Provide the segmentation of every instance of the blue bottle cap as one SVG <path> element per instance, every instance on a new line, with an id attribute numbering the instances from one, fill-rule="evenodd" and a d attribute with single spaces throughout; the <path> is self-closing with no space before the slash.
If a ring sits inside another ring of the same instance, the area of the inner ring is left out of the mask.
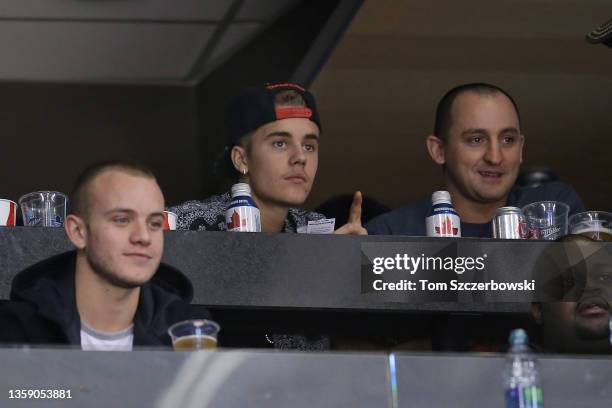
<path id="1" fill-rule="evenodd" d="M 528 342 L 528 336 L 525 330 L 523 329 L 515 329 L 510 333 L 509 340 L 510 344 L 515 345 L 521 344 L 526 345 Z"/>

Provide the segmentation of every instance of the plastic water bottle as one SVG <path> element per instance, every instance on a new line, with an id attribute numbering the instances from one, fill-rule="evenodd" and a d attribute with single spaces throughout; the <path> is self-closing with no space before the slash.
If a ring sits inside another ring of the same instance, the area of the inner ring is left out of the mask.
<path id="1" fill-rule="evenodd" d="M 510 344 L 510 349 L 507 355 L 504 376 L 506 404 L 506 408 L 542 408 L 543 404 L 542 389 L 541 388 L 537 362 L 535 357 L 528 346 L 528 337 L 524 329 L 516 329 L 511 332 L 509 340 Z"/>

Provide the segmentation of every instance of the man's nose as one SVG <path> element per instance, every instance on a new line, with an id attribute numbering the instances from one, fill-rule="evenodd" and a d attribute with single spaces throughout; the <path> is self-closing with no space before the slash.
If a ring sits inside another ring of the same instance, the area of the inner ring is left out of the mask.
<path id="1" fill-rule="evenodd" d="M 132 224 L 132 228 L 130 238 L 131 242 L 135 244 L 145 245 L 149 245 L 151 242 L 151 237 L 149 227 L 145 221 L 137 221 Z"/>
<path id="2" fill-rule="evenodd" d="M 299 164 L 305 164 L 307 159 L 306 153 L 303 148 L 303 147 L 299 145 L 294 145 L 296 146 L 292 146 L 291 155 L 291 163 L 292 165 Z"/>
<path id="3" fill-rule="evenodd" d="M 486 162 L 494 165 L 498 165 L 502 162 L 503 156 L 499 142 L 493 139 L 490 143 L 488 143 L 484 158 Z"/>

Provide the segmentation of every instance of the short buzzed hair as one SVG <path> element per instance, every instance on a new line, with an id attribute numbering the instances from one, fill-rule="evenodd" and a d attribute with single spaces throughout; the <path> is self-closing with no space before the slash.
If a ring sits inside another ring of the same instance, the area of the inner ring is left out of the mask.
<path id="1" fill-rule="evenodd" d="M 512 96 L 507 92 L 498 86 L 486 83 L 469 83 L 455 87 L 450 90 L 442 97 L 437 106 L 434 127 L 434 134 L 445 143 L 448 139 L 448 133 L 452 124 L 452 110 L 453 104 L 459 95 L 469 92 L 484 96 L 492 96 L 496 94 L 502 94 L 510 100 L 515 110 L 520 124 L 520 115 L 518 107 Z"/>
<path id="2" fill-rule="evenodd" d="M 87 214 L 90 207 L 89 198 L 89 187 L 96 178 L 105 172 L 113 170 L 136 176 L 140 176 L 157 181 L 155 176 L 151 169 L 146 166 L 139 163 L 126 161 L 107 161 L 94 164 L 86 168 L 77 178 L 70 196 L 70 212 L 79 216 L 83 216 Z"/>
<path id="3" fill-rule="evenodd" d="M 277 107 L 296 106 L 306 107 L 307 105 L 305 100 L 303 96 L 298 92 L 291 89 L 280 91 L 274 95 L 274 102 Z"/>

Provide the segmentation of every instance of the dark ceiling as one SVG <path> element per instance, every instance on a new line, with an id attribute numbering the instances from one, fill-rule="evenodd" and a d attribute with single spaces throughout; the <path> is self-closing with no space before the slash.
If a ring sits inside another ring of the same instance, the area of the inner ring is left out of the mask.
<path id="1" fill-rule="evenodd" d="M 104 0 L 3 0 L 0 9 L 0 55 L 4 56 L 0 68 L 0 76 L 3 80 L 102 83 L 195 83 L 203 78 L 254 37 L 279 16 L 299 2 L 299 0 L 116 0 L 112 1 Z"/>

